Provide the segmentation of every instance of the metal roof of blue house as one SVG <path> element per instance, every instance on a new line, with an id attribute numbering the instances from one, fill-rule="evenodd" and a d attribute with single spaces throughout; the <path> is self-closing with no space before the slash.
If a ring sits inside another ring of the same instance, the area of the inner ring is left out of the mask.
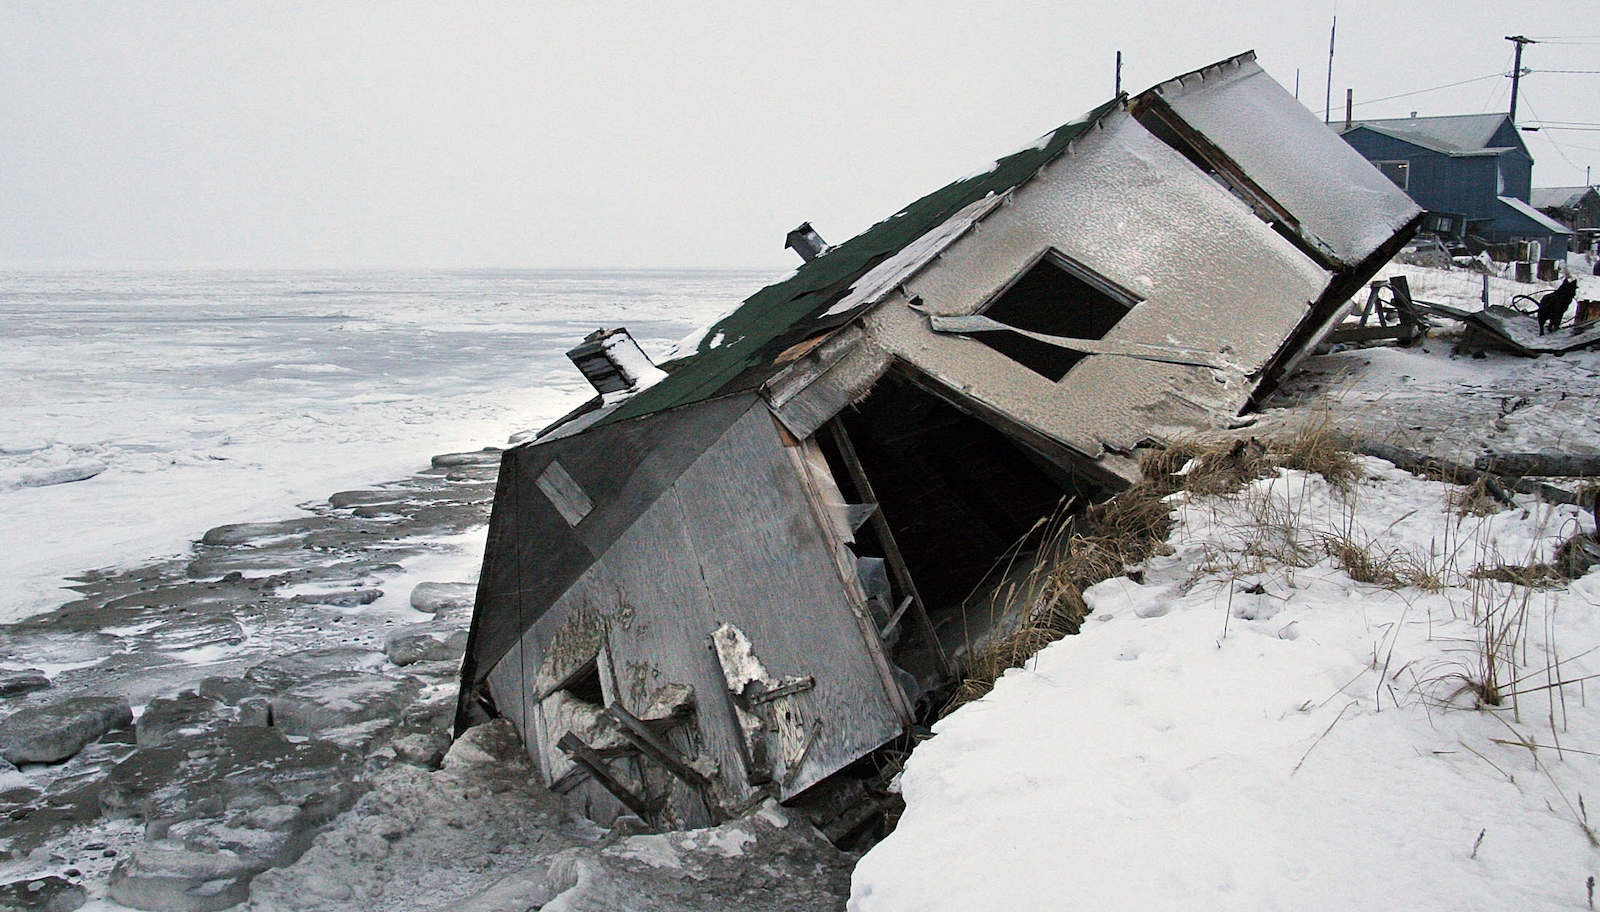
<path id="1" fill-rule="evenodd" d="M 1509 143 L 1502 132 L 1510 118 L 1504 113 L 1487 114 L 1435 116 L 1355 121 L 1349 130 L 1367 128 L 1448 155 L 1471 155 L 1494 154 L 1519 146 L 1513 129 Z M 1496 143 L 1497 133 L 1502 138 Z"/>
<path id="2" fill-rule="evenodd" d="M 993 193 L 1000 196 L 1028 181 L 1123 101 L 1118 97 L 1044 136 L 1036 144 L 999 160 L 991 170 L 954 182 L 925 196 L 857 236 L 802 265 L 790 278 L 758 291 L 704 334 L 696 353 L 664 365 L 671 375 L 630 398 L 598 423 L 608 424 L 756 388 L 777 370 L 776 357 L 803 340 L 851 321 L 859 310 L 827 315 L 828 309 L 845 297 L 862 276 L 971 204 Z"/>

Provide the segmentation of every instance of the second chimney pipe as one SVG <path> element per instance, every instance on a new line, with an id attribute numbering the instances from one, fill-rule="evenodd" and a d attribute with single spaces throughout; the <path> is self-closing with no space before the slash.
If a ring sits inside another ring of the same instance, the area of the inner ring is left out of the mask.
<path id="1" fill-rule="evenodd" d="M 1353 89 L 1347 88 L 1346 100 L 1345 125 L 1345 129 L 1349 130 L 1352 125 L 1353 101 Z"/>

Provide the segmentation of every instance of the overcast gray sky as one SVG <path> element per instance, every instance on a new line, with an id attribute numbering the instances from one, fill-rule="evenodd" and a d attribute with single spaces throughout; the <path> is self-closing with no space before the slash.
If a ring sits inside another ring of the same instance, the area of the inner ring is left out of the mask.
<path id="1" fill-rule="evenodd" d="M 1320 113 L 1325 91 L 1331 0 L 1128 0 L 1087 3 L 723 3 L 35 2 L 0 0 L 0 266 L 239 266 L 788 267 L 797 261 L 781 246 L 786 230 L 809 219 L 828 240 L 841 242 L 927 192 L 1021 145 L 1112 96 L 1114 52 L 1125 52 L 1124 87 L 1132 91 L 1251 48 L 1268 71 Z M 1345 87 L 1354 88 L 1358 118 L 1503 111 L 1510 79 L 1486 78 L 1456 88 L 1361 106 L 1363 101 L 1511 71 L 1509 34 L 1567 39 L 1529 47 L 1523 66 L 1537 70 L 1600 70 L 1600 21 L 1593 0 L 1414 0 L 1408 3 L 1342 1 L 1332 89 L 1341 119 Z M 1600 75 L 1537 72 L 1524 78 L 1518 122 L 1600 122 Z M 1527 133 L 1538 186 L 1584 184 L 1587 165 L 1600 177 L 1600 130 Z"/>

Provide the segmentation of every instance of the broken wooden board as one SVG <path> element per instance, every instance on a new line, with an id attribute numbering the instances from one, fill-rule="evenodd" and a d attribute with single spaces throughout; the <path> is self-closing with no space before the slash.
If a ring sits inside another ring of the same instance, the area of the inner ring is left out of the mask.
<path id="1" fill-rule="evenodd" d="M 1600 321 L 1591 321 L 1561 328 L 1539 336 L 1536 317 L 1504 306 L 1492 305 L 1481 311 L 1466 311 L 1444 305 L 1417 301 L 1418 308 L 1424 312 L 1457 320 L 1478 331 L 1480 337 L 1496 347 L 1530 357 L 1546 354 L 1563 354 L 1600 345 Z"/>

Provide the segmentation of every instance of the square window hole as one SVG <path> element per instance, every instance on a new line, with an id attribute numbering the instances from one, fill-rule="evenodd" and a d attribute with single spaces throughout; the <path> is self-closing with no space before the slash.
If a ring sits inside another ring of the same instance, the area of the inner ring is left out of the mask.
<path id="1" fill-rule="evenodd" d="M 1053 336 L 1091 340 L 1102 339 L 1141 299 L 1055 251 L 1049 251 L 1015 280 L 980 313 L 1011 328 Z M 1056 382 L 1087 355 L 1011 332 L 996 331 L 977 334 L 975 338 L 1030 369 Z"/>

